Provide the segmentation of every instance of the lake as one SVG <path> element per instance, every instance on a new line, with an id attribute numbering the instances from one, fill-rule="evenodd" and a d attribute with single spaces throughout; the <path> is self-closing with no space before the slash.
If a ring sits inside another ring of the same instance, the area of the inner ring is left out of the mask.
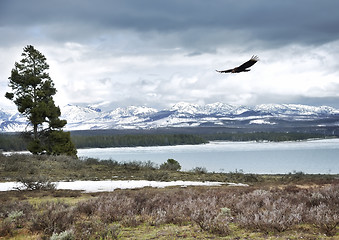
<path id="1" fill-rule="evenodd" d="M 114 148 L 104 148 L 78 149 L 78 157 L 91 157 L 103 160 L 111 159 L 118 161 L 150 161 L 159 165 L 171 158 L 177 160 L 182 167 L 182 170 L 190 170 L 196 167 L 205 167 L 208 171 L 221 172 L 230 172 L 241 171 L 245 173 L 272 174 L 284 174 L 296 171 L 300 171 L 311 174 L 339 174 L 339 139 L 327 139 L 323 140 L 315 140 L 290 142 L 211 142 L 207 144 L 197 145 L 164 146 L 144 147 Z"/>

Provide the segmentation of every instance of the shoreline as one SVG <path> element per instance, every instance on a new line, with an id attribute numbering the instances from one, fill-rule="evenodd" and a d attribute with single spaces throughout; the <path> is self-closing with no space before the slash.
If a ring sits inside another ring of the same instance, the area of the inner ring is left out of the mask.
<path id="1" fill-rule="evenodd" d="M 246 141 L 238 141 L 218 140 L 212 140 L 207 143 L 195 144 L 187 144 L 167 145 L 160 145 L 140 146 L 120 147 L 105 147 L 81 148 L 77 148 L 77 150 L 101 149 L 121 149 L 140 148 L 161 147 L 169 147 L 188 146 L 192 146 L 207 145 L 215 143 L 259 143 L 257 144 L 266 143 L 292 143 L 313 142 L 317 141 L 318 142 L 331 140 L 329 141 L 338 140 L 339 143 L 339 137 L 333 137 L 329 138 L 313 138 L 297 140 L 280 141 L 276 141 L 262 140 L 258 141 L 254 140 Z M 32 154 L 28 151 L 2 151 L 2 149 L 0 149 L 0 155 L 1 153 L 7 156 L 11 154 Z"/>

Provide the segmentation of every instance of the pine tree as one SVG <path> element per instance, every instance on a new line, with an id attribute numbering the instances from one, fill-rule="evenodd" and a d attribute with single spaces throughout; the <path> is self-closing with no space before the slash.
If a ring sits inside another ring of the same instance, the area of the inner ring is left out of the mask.
<path id="1" fill-rule="evenodd" d="M 61 113 L 59 107 L 55 106 L 53 98 L 57 91 L 47 71 L 50 67 L 46 62 L 46 57 L 32 46 L 28 45 L 24 49 L 22 54 L 23 58 L 20 62 L 16 62 L 9 78 L 9 87 L 11 87 L 13 92 L 7 92 L 5 97 L 11 100 L 17 105 L 18 111 L 28 119 L 31 130 L 26 132 L 30 139 L 28 146 L 28 150 L 34 154 L 40 154 L 44 153 L 56 155 L 64 154 L 76 156 L 76 150 L 70 138 L 70 134 L 62 130 L 68 121 L 59 119 Z"/>

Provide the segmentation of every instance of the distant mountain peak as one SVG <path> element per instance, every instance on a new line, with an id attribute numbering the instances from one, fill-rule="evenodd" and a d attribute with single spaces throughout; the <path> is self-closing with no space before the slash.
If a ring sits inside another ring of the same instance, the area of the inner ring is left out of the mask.
<path id="1" fill-rule="evenodd" d="M 185 102 L 180 102 L 175 104 L 169 109 L 173 111 L 174 111 L 190 113 L 193 113 L 198 111 L 200 107 L 198 104 L 193 104 Z"/>
<path id="2" fill-rule="evenodd" d="M 267 125 L 279 127 L 282 124 L 294 124 L 312 126 L 339 126 L 339 110 L 328 106 L 319 106 L 321 107 L 297 104 L 263 104 L 252 107 L 232 105 L 219 102 L 202 105 L 183 102 L 178 102 L 168 109 L 162 109 L 160 110 L 144 106 L 137 106 L 119 107 L 110 111 L 103 111 L 95 105 L 83 106 L 68 104 L 61 108 L 62 118 L 67 120 L 66 130 L 112 129 L 144 129 L 164 127 L 174 127 L 203 126 L 234 127 Z M 27 124 L 25 117 L 16 112 L 15 113 L 0 109 L 0 131 L 4 132 L 15 131 L 23 131 Z"/>

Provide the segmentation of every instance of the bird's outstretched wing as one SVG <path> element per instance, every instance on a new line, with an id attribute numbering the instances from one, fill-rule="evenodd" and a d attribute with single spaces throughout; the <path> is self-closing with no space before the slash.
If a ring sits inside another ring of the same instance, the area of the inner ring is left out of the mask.
<path id="1" fill-rule="evenodd" d="M 236 68 L 240 71 L 246 70 L 245 69 L 250 67 L 254 65 L 258 60 L 259 62 L 259 58 L 256 56 L 252 56 L 250 60 L 244 63 L 238 67 Z"/>
<path id="2" fill-rule="evenodd" d="M 233 73 L 246 72 L 250 71 L 249 67 L 253 66 L 259 59 L 258 57 L 253 55 L 250 60 L 246 62 L 239 66 L 232 69 L 224 70 L 221 71 L 217 70 L 216 71 L 220 73 Z"/>
<path id="3" fill-rule="evenodd" d="M 229 73 L 233 71 L 233 69 L 229 69 L 227 70 L 221 70 L 223 71 L 216 70 L 217 72 L 222 73 Z"/>

